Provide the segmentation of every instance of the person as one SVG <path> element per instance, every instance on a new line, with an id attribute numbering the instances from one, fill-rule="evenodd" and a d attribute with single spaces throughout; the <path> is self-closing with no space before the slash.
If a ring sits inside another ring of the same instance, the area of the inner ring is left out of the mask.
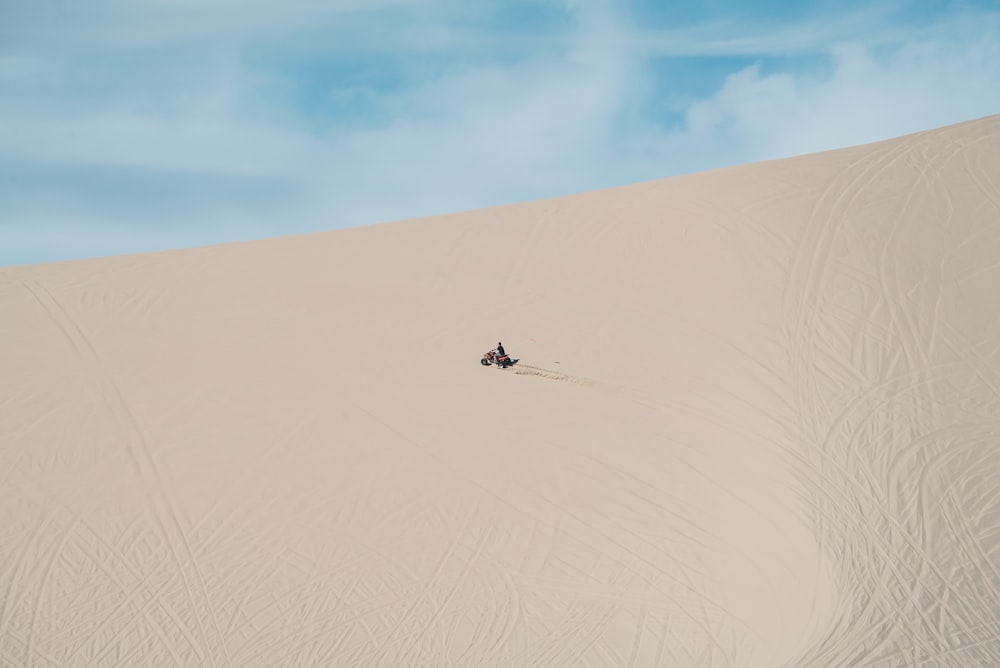
<path id="1" fill-rule="evenodd" d="M 497 350 L 498 357 L 502 358 L 506 356 L 504 349 L 501 342 L 498 342 L 496 350 Z"/>

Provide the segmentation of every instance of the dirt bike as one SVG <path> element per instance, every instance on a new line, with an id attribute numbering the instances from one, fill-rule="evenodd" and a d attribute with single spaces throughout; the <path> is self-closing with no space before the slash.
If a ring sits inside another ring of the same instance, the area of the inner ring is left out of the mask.
<path id="1" fill-rule="evenodd" d="M 505 368 L 514 365 L 517 360 L 511 359 L 509 355 L 499 355 L 497 350 L 493 349 L 484 354 L 481 360 L 481 365 L 486 366 L 495 365 L 500 368 Z"/>

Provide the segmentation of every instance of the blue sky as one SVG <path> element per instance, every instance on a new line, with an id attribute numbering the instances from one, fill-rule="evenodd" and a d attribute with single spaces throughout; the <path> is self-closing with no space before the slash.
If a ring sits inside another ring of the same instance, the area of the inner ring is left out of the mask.
<path id="1" fill-rule="evenodd" d="M 368 224 L 580 192 L 742 163 L 860 144 L 1000 112 L 1000 7 L 994 1 L 803 2 L 714 0 L 675 2 L 644 0 L 139 0 L 0 0 L 0 266 L 183 247 Z"/>

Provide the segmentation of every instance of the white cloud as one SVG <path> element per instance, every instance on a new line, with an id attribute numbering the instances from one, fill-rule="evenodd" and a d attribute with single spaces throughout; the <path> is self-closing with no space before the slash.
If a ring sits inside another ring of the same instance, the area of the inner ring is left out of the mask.
<path id="1" fill-rule="evenodd" d="M 746 17 L 739 12 L 720 12 L 718 16 L 689 25 L 644 29 L 634 36 L 632 47 L 649 57 L 758 57 L 795 56 L 824 52 L 830 44 L 847 39 L 862 40 L 871 44 L 897 41 L 900 37 L 893 26 L 897 8 L 891 2 L 864 3 L 856 7 L 838 5 L 836 14 L 819 8 L 815 14 L 794 22 L 776 17 L 766 20 Z M 749 10 L 753 8 L 751 4 L 744 7 Z"/>
<path id="2" fill-rule="evenodd" d="M 380 57 L 408 70 L 387 82 L 331 77 L 305 80 L 300 65 L 319 70 L 339 65 L 358 41 L 329 45 L 329 37 L 387 16 L 368 6 L 338 4 L 337 21 L 329 23 L 329 4 L 309 1 L 278 11 L 272 3 L 241 4 L 242 20 L 222 30 L 245 44 L 137 49 L 112 40 L 97 48 L 68 46 L 0 50 L 0 78 L 10 91 L 0 107 L 0 264 L 65 257 L 71 245 L 43 250 L 40 237 L 103 238 L 103 243 L 84 248 L 87 254 L 165 248 L 377 222 L 562 194 L 876 140 L 1000 111 L 1000 36 L 996 14 L 982 13 L 904 33 L 892 28 L 854 29 L 877 14 L 852 14 L 829 24 L 813 21 L 742 37 L 718 26 L 671 38 L 631 23 L 608 2 L 573 3 L 559 31 L 525 37 L 519 30 L 491 34 L 473 20 L 432 22 L 434 30 L 405 38 L 406 56 L 385 52 Z M 701 51 L 750 57 L 706 95 L 674 90 L 649 59 Z M 208 35 L 189 25 L 192 12 L 206 10 L 207 25 L 221 25 L 235 6 L 226 0 L 211 3 L 153 2 L 176 19 L 152 31 L 155 44 Z M 373 31 L 363 53 L 380 53 L 402 32 L 403 23 L 388 21 L 383 30 Z M 327 109 L 361 101 L 372 115 L 345 117 Z M 291 101 L 304 84 L 318 100 L 314 109 Z M 768 53 L 810 53 L 810 61 L 768 58 Z M 679 123 L 663 120 L 673 114 L 675 99 L 687 99 Z M 77 47 L 83 66 L 60 54 Z M 458 48 L 480 39 L 487 45 L 478 51 Z M 398 0 L 394 9 L 414 8 L 416 0 Z M 106 13 L 125 5 L 108 2 L 98 5 Z M 248 35 L 267 35 L 265 48 L 254 42 Z M 429 50 L 436 55 L 424 60 L 414 55 Z M 451 11 L 442 0 L 434 11 Z"/>
<path id="3" fill-rule="evenodd" d="M 963 20 L 894 44 L 871 47 L 855 42 L 843 42 L 830 47 L 830 71 L 782 72 L 763 73 L 761 66 L 750 66 L 730 76 L 715 94 L 690 106 L 685 135 L 706 140 L 721 151 L 718 141 L 729 143 L 728 160 L 738 162 L 794 155 L 875 141 L 1000 112 L 1000 29 L 995 16 L 982 16 L 975 27 Z"/>

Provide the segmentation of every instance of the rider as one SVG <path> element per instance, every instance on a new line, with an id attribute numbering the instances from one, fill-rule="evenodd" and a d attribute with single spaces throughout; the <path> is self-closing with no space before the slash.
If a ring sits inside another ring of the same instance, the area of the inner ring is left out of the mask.
<path id="1" fill-rule="evenodd" d="M 506 354 L 502 345 L 502 343 L 498 342 L 496 350 L 497 350 L 497 352 L 498 358 L 502 358 L 506 356 Z"/>

